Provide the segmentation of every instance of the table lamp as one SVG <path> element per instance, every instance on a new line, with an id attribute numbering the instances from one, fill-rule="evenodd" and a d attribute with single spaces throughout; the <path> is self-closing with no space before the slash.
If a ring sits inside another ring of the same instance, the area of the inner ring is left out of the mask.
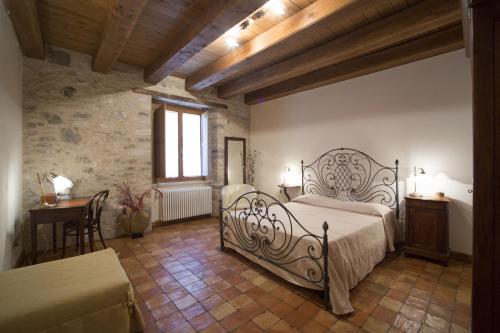
<path id="1" fill-rule="evenodd" d="M 414 167 L 414 175 L 413 173 L 414 179 L 414 192 L 409 194 L 409 196 L 414 197 L 422 197 L 423 195 L 418 193 L 417 190 L 417 181 L 420 175 L 424 175 L 425 173 L 424 169 L 422 168 L 420 168 Z"/>
<path id="2" fill-rule="evenodd" d="M 70 191 L 74 184 L 72 181 L 65 177 L 61 175 L 57 175 L 54 173 L 49 173 L 46 178 L 47 179 L 51 182 L 52 182 L 54 186 L 54 190 L 56 194 L 60 200 L 66 200 L 71 199 L 71 196 Z"/>
<path id="3" fill-rule="evenodd" d="M 283 179 L 283 181 L 282 185 L 289 185 L 292 176 L 291 174 L 291 170 L 289 166 L 287 164 L 284 168 L 284 171 L 282 175 Z"/>

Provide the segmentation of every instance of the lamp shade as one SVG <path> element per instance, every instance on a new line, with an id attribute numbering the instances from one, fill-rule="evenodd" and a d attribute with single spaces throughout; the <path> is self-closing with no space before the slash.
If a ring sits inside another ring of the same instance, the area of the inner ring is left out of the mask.
<path id="1" fill-rule="evenodd" d="M 289 166 L 285 166 L 282 174 L 283 182 L 282 184 L 285 185 L 289 185 L 292 177 L 290 168 Z"/>
<path id="2" fill-rule="evenodd" d="M 55 193 L 59 196 L 61 197 L 68 198 L 70 197 L 70 191 L 74 184 L 72 181 L 65 177 L 60 175 L 57 175 L 52 173 L 46 178 L 49 179 L 53 184 Z"/>

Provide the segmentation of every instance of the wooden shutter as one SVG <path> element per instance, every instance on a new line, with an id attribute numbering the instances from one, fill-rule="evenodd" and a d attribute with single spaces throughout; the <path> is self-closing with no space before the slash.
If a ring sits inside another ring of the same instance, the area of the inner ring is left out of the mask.
<path id="1" fill-rule="evenodd" d="M 165 112 L 164 105 L 156 109 L 154 113 L 154 127 L 154 145 L 153 149 L 154 155 L 154 163 L 153 172 L 155 181 L 166 178 L 165 171 Z"/>

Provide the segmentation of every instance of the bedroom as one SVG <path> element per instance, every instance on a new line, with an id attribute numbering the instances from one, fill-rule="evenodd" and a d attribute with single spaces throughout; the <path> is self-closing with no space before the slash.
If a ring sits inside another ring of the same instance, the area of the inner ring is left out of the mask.
<path id="1" fill-rule="evenodd" d="M 2 120 L 2 174 L 0 238 L 1 258 L 0 288 L 11 292 L 0 301 L 2 332 L 22 323 L 23 331 L 140 331 L 153 332 L 294 331 L 417 331 L 490 332 L 496 329 L 498 253 L 496 221 L 498 187 L 496 134 L 495 72 L 497 41 L 493 26 L 499 6 L 493 1 L 335 1 L 331 0 L 225 1 L 28 0 L 3 2 L 1 14 Z M 115 298 L 90 295 L 92 289 L 75 297 L 59 292 L 70 283 L 72 292 L 85 291 L 85 276 L 96 290 L 111 282 L 126 285 L 119 295 L 135 305 L 128 311 L 87 318 L 90 313 Z M 90 196 L 101 192 L 105 208 L 90 210 Z M 69 273 L 56 283 L 44 267 Z M 59 309 L 51 309 L 46 295 L 58 295 Z M 29 306 L 16 300 L 38 296 Z M 146 200 L 139 202 L 134 196 L 145 192 Z M 39 288 L 45 280 L 52 288 Z"/>

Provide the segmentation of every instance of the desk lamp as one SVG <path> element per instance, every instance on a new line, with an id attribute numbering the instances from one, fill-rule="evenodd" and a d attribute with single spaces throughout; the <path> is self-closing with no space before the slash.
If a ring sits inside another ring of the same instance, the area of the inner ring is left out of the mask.
<path id="1" fill-rule="evenodd" d="M 72 181 L 65 177 L 61 175 L 57 175 L 54 173 L 49 173 L 46 178 L 47 179 L 51 182 L 52 182 L 54 186 L 54 190 L 56 194 L 60 200 L 66 200 L 71 199 L 71 196 L 70 191 L 74 184 Z"/>

